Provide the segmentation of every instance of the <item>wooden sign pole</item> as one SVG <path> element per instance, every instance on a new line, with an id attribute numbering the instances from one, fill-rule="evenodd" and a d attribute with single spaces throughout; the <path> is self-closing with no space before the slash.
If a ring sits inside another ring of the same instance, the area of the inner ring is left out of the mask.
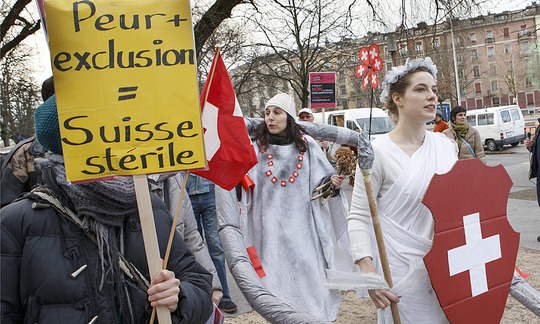
<path id="1" fill-rule="evenodd" d="M 139 175 L 133 175 L 134 186 L 135 190 L 138 207 L 142 230 L 144 244 L 147 258 L 147 262 L 149 267 L 150 279 L 153 279 L 162 270 L 158 243 L 154 220 L 146 174 Z M 160 306 L 156 308 L 159 324 L 171 324 L 171 316 L 167 306 Z"/>

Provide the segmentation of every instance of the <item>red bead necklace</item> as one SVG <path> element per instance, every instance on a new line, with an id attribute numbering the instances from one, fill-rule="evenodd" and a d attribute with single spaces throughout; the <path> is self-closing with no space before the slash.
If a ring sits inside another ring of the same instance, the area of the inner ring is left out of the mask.
<path id="1" fill-rule="evenodd" d="M 304 159 L 304 152 L 302 150 L 298 150 L 299 154 L 297 158 L 296 167 L 292 174 L 288 180 L 279 180 L 276 176 L 272 176 L 273 174 L 271 168 L 273 165 L 273 154 L 266 154 L 267 164 L 270 168 L 265 173 L 272 183 L 280 182 L 282 187 L 286 187 L 287 181 L 293 184 L 298 176 L 302 168 L 302 163 Z M 266 153 L 266 148 L 259 147 L 259 151 L 262 153 Z M 302 140 L 306 141 L 305 137 L 302 135 Z"/>

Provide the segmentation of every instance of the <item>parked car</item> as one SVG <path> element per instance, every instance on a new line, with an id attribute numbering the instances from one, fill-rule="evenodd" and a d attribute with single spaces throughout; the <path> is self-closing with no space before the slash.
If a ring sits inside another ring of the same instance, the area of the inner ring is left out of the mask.
<path id="1" fill-rule="evenodd" d="M 322 113 L 315 113 L 314 116 L 315 122 L 321 122 L 328 124 L 342 127 L 346 127 L 352 130 L 356 128 L 370 131 L 370 113 L 372 117 L 370 134 L 372 139 L 378 136 L 390 132 L 395 126 L 395 124 L 386 112 L 379 108 L 357 108 L 353 109 L 341 110 L 325 112 L 323 121 Z"/>
<path id="2" fill-rule="evenodd" d="M 503 145 L 508 144 L 516 146 L 526 138 L 525 125 L 525 121 L 520 109 L 517 105 L 505 106 L 479 109 L 467 111 L 467 120 L 469 124 L 477 129 L 480 135 L 482 142 L 489 151 L 494 151 L 502 148 Z"/>

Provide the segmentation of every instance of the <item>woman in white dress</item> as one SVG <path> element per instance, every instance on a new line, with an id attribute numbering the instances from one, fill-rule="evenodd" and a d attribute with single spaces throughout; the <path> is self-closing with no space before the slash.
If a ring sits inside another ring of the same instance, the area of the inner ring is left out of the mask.
<path id="1" fill-rule="evenodd" d="M 421 201 L 432 177 L 435 173 L 443 174 L 449 171 L 457 159 L 457 146 L 443 134 L 426 132 L 426 122 L 435 119 L 437 100 L 436 69 L 430 58 L 408 61 L 405 66 L 396 67 L 385 76 L 381 101 L 385 103 L 397 124 L 395 129 L 372 142 L 375 157 L 372 176 L 372 183 L 388 257 L 393 283 L 397 284 L 403 278 L 412 271 L 425 271 L 422 258 L 429 250 L 433 237 L 433 219 L 431 213 Z M 353 259 L 364 273 L 373 272 L 382 273 L 378 258 L 378 252 L 372 229 L 370 211 L 363 181 L 356 181 L 348 221 L 348 229 Z M 426 272 L 412 294 L 399 297 L 384 289 L 370 290 L 369 294 L 377 308 L 384 309 L 392 302 L 397 302 L 402 323 L 447 323 L 445 315 L 440 307 Z M 379 322 L 391 322 L 391 313 L 389 309 L 385 312 L 379 311 Z"/>
<path id="2" fill-rule="evenodd" d="M 341 293 L 337 290 L 331 290 L 325 287 L 326 278 L 325 269 L 335 269 L 340 257 L 350 265 L 349 272 L 353 265 L 348 250 L 348 242 L 346 228 L 347 199 L 339 191 L 344 176 L 337 175 L 316 141 L 305 133 L 304 129 L 295 122 L 296 110 L 293 98 L 282 92 L 269 100 L 265 107 L 265 119 L 254 132 L 254 145 L 259 162 L 247 173 L 255 185 L 243 192 L 240 204 L 242 213 L 240 223 L 245 243 L 254 264 L 255 254 L 258 256 L 262 269 L 258 271 L 261 286 L 278 298 L 298 311 L 308 314 L 325 321 L 335 320 L 341 301 Z M 321 203 L 325 197 L 311 201 L 314 189 L 322 183 L 330 181 L 336 192 L 323 207 Z M 339 246 L 345 250 L 333 251 Z"/>

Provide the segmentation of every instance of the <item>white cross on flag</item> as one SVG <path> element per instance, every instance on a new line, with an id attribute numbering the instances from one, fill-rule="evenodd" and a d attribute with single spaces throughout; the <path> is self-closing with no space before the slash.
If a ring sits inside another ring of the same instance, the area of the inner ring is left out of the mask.
<path id="1" fill-rule="evenodd" d="M 519 234 L 513 231 L 506 217 L 506 207 L 509 191 L 512 185 L 510 178 L 502 166 L 488 167 L 477 159 L 458 160 L 449 173 L 434 176 L 422 201 L 431 211 L 435 222 L 433 244 L 430 251 L 423 258 L 440 305 L 451 323 L 499 323 L 503 314 L 514 271 L 519 243 Z"/>
<path id="2" fill-rule="evenodd" d="M 208 162 L 208 170 L 194 170 L 193 173 L 209 180 L 227 190 L 231 190 L 241 181 L 244 176 L 258 161 L 253 147 L 248 135 L 242 113 L 224 63 L 217 48 L 210 72 L 205 83 L 200 99 L 202 106 L 202 124 L 204 131 L 204 138 L 206 158 Z"/>

